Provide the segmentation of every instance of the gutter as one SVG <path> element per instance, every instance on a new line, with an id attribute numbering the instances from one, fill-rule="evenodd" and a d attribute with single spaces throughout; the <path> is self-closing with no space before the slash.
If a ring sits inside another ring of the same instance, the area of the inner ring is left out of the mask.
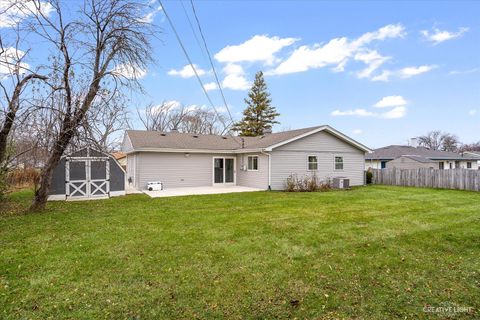
<path id="1" fill-rule="evenodd" d="M 271 154 L 264 151 L 265 150 L 260 150 L 260 153 L 268 156 L 268 190 L 272 191 L 271 190 Z"/>

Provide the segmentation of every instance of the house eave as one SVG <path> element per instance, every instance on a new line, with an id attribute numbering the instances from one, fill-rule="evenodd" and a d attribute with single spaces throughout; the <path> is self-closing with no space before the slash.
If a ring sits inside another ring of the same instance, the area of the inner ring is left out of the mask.
<path id="1" fill-rule="evenodd" d="M 168 148 L 135 148 L 130 151 L 126 152 L 126 154 L 130 154 L 140 152 L 145 152 L 168 153 L 197 153 L 220 154 L 234 154 L 255 153 L 259 153 L 264 150 L 260 148 L 250 149 L 228 149 L 224 150 L 218 149 L 190 149 Z"/>

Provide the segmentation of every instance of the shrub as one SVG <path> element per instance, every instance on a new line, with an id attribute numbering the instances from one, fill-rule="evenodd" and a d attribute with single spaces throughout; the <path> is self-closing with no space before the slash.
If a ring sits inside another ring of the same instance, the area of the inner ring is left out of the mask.
<path id="1" fill-rule="evenodd" d="M 286 180 L 285 185 L 285 191 L 290 192 L 310 192 L 323 191 L 327 191 L 331 189 L 330 181 L 328 180 L 322 183 L 315 174 L 299 177 L 295 174 L 291 174 Z"/>
<path id="2" fill-rule="evenodd" d="M 6 178 L 6 182 L 8 186 L 13 187 L 27 187 L 34 186 L 38 183 L 40 175 L 39 170 L 32 168 L 27 168 L 23 169 L 16 169 L 11 171 L 7 173 Z"/>
<path id="3" fill-rule="evenodd" d="M 366 172 L 366 184 L 371 184 L 373 179 L 373 172 L 369 170 L 367 171 Z"/>

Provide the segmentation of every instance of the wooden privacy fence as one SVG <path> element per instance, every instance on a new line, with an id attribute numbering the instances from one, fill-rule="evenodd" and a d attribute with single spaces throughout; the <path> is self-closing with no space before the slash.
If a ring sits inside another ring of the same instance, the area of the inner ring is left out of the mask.
<path id="1" fill-rule="evenodd" d="M 426 168 L 410 169 L 404 169 L 391 168 L 387 169 L 372 169 L 373 175 L 372 183 L 377 184 L 401 186 L 422 187 L 453 189 L 480 191 L 480 170 L 462 169 L 454 169 L 442 170 Z"/>

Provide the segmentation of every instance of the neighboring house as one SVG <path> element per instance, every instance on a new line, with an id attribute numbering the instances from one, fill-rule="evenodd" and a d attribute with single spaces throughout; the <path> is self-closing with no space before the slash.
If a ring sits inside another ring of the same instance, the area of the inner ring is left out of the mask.
<path id="1" fill-rule="evenodd" d="M 472 169 L 478 169 L 479 165 L 477 161 L 478 158 L 464 154 L 434 150 L 423 147 L 417 147 L 397 145 L 392 145 L 383 148 L 375 149 L 373 152 L 366 155 L 365 167 L 366 171 L 370 168 L 376 169 L 396 167 L 405 169 L 420 168 L 447 169 L 461 168 Z"/>
<path id="2" fill-rule="evenodd" d="M 127 180 L 129 187 L 139 190 L 145 189 L 148 181 L 161 181 L 165 188 L 238 185 L 262 189 L 282 190 L 288 177 L 293 173 L 301 176 L 315 174 L 321 179 L 337 177 L 345 177 L 350 179 L 350 185 L 364 185 L 364 171 L 365 155 L 370 149 L 329 126 L 320 126 L 276 133 L 272 133 L 257 137 L 246 137 L 211 135 L 202 135 L 183 133 L 127 130 L 123 142 L 123 150 L 127 155 Z"/>
<path id="3" fill-rule="evenodd" d="M 465 151 L 463 154 L 466 156 L 476 158 L 478 158 L 477 162 L 479 170 L 480 168 L 480 151 Z"/>
<path id="4" fill-rule="evenodd" d="M 127 161 L 126 154 L 123 152 L 114 152 L 110 154 L 118 161 L 118 163 L 125 169 L 126 169 Z"/>

